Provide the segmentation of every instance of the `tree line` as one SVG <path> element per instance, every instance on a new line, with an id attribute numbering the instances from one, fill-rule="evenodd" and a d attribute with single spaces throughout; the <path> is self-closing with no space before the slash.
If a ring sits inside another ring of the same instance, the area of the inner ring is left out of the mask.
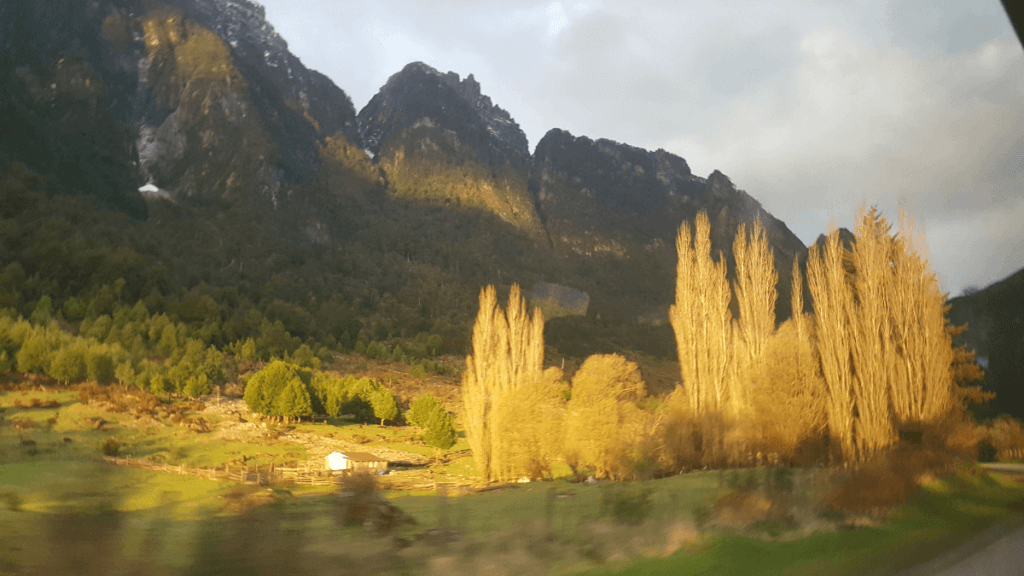
<path id="1" fill-rule="evenodd" d="M 545 477 L 555 462 L 565 462 L 574 472 L 614 478 L 645 477 L 709 465 L 738 464 L 768 454 L 783 461 L 866 462 L 903 438 L 926 438 L 948 449 L 966 449 L 971 441 L 963 426 L 965 403 L 989 400 L 992 396 L 965 384 L 982 377 L 970 350 L 952 345 L 952 336 L 965 328 L 948 325 L 946 298 L 928 264 L 925 244 L 902 209 L 897 234 L 875 209 L 860 211 L 852 245 L 843 246 L 837 230 L 831 230 L 823 247 L 812 247 L 807 266 L 810 306 L 805 306 L 802 289 L 792 290 L 792 317 L 779 325 L 774 315 L 778 275 L 760 220 L 739 228 L 732 247 L 737 269 L 733 283 L 727 279 L 724 254 L 711 255 L 709 218 L 699 213 L 693 227 L 683 222 L 677 238 L 678 261 L 675 304 L 669 310 L 680 362 L 681 383 L 665 398 L 649 398 L 637 366 L 617 355 L 594 355 L 587 359 L 568 383 L 558 368 L 544 368 L 543 316 L 538 308 L 529 316 L 517 286 L 512 288 L 506 308 L 501 309 L 493 286 L 482 291 L 463 383 L 464 429 L 482 475 L 489 480 Z M 798 261 L 793 263 L 793 287 L 804 286 Z"/>

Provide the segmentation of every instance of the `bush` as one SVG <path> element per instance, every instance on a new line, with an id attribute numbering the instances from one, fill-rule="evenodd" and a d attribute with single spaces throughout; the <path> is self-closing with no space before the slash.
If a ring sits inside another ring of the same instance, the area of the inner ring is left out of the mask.
<path id="1" fill-rule="evenodd" d="M 106 440 L 101 446 L 102 452 L 105 456 L 113 457 L 117 457 L 121 447 L 121 445 L 115 438 L 111 437 Z"/>
<path id="2" fill-rule="evenodd" d="M 633 525 L 640 524 L 649 516 L 653 506 L 651 499 L 651 489 L 630 483 L 613 482 L 602 487 L 601 500 L 602 512 L 613 517 L 620 522 Z"/>
<path id="3" fill-rule="evenodd" d="M 845 477 L 826 499 L 826 506 L 839 510 L 864 513 L 873 512 L 884 512 L 903 504 L 919 492 L 918 478 L 924 473 L 940 469 L 946 463 L 941 455 L 925 448 L 897 444 L 895 448 L 865 464 Z"/>
<path id="4" fill-rule="evenodd" d="M 1001 458 L 1006 453 L 1015 450 L 1020 450 L 1024 449 L 1024 428 L 1019 421 L 1007 416 L 1002 416 L 991 423 L 988 427 L 988 435 L 991 444 L 995 449 L 997 453 L 995 458 Z"/>
<path id="5" fill-rule="evenodd" d="M 0 501 L 2 501 L 7 509 L 11 511 L 21 511 L 22 498 L 15 492 L 2 492 L 0 495 Z"/>

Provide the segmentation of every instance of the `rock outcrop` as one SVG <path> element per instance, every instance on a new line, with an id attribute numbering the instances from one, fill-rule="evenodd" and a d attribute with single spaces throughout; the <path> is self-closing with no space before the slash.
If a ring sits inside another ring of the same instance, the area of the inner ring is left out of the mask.
<path id="1" fill-rule="evenodd" d="M 527 185 L 529 153 L 525 135 L 507 112 L 492 104 L 488 97 L 481 95 L 479 85 L 471 76 L 462 81 L 456 73 L 443 74 L 421 62 L 413 62 L 394 75 L 358 114 L 361 136 L 367 148 L 384 169 L 395 192 L 405 197 L 487 209 L 540 242 L 547 241 Z"/>

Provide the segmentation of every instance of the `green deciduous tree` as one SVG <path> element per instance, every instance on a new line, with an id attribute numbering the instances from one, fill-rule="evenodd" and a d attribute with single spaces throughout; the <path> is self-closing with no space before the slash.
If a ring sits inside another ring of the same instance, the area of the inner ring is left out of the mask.
<path id="1" fill-rule="evenodd" d="M 599 477 L 617 476 L 619 461 L 629 448 L 638 444 L 641 439 L 637 425 L 640 415 L 635 404 L 646 396 L 645 386 L 636 364 L 618 355 L 592 355 L 581 366 L 574 376 L 572 382 L 571 397 L 566 408 L 564 449 L 568 460 L 593 469 Z"/>
<path id="2" fill-rule="evenodd" d="M 274 415 L 274 403 L 277 397 L 292 380 L 298 378 L 298 372 L 295 367 L 282 361 L 274 361 L 252 377 L 246 385 L 244 399 L 249 408 L 254 412 L 266 415 Z"/>

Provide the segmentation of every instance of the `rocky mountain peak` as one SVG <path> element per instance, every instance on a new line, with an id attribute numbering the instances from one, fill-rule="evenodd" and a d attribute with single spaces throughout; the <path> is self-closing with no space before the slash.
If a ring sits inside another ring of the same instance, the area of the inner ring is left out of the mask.
<path id="1" fill-rule="evenodd" d="M 481 87 L 472 74 L 463 79 L 455 72 L 442 73 L 423 62 L 412 62 L 392 76 L 359 114 L 360 131 L 367 148 L 376 154 L 397 127 L 404 129 L 423 117 L 429 118 L 444 128 L 454 130 L 462 142 L 500 163 L 509 162 L 524 169 L 529 156 L 528 142 L 525 134 L 507 111 L 493 104 L 489 97 L 481 93 Z M 386 109 L 391 111 L 386 117 L 381 113 Z M 392 115 L 397 112 L 401 118 Z"/>
<path id="2" fill-rule="evenodd" d="M 668 198 L 675 196 L 693 196 L 702 194 L 703 186 L 694 180 L 689 167 L 683 158 L 662 150 L 654 152 L 606 139 L 592 140 L 585 136 L 577 137 L 566 131 L 557 128 L 549 131 L 538 143 L 534 155 L 534 171 L 541 179 L 538 187 L 545 188 L 545 176 L 549 180 L 557 173 L 565 175 L 578 184 L 593 198 L 611 206 L 644 212 L 661 207 Z"/>
<path id="3" fill-rule="evenodd" d="M 496 106 L 481 92 L 479 84 L 472 75 L 463 80 L 454 71 L 444 74 L 421 62 L 412 62 L 391 77 L 358 114 L 360 132 L 366 148 L 383 167 L 391 184 L 399 194 L 422 199 L 477 207 L 493 213 L 527 233 L 537 242 L 545 242 L 544 233 L 527 185 L 530 158 L 526 136 L 507 112 Z"/>
<path id="4" fill-rule="evenodd" d="M 308 114 L 321 138 L 341 133 L 352 143 L 359 144 L 355 109 L 349 96 L 323 74 L 305 67 L 298 58 L 289 52 L 287 43 L 267 20 L 264 7 L 249 0 L 171 0 L 188 17 L 213 31 L 229 46 L 237 65 L 251 83 L 269 83 L 276 94 L 255 93 L 254 104 L 269 111 L 273 108 L 288 108 L 301 117 Z"/>

